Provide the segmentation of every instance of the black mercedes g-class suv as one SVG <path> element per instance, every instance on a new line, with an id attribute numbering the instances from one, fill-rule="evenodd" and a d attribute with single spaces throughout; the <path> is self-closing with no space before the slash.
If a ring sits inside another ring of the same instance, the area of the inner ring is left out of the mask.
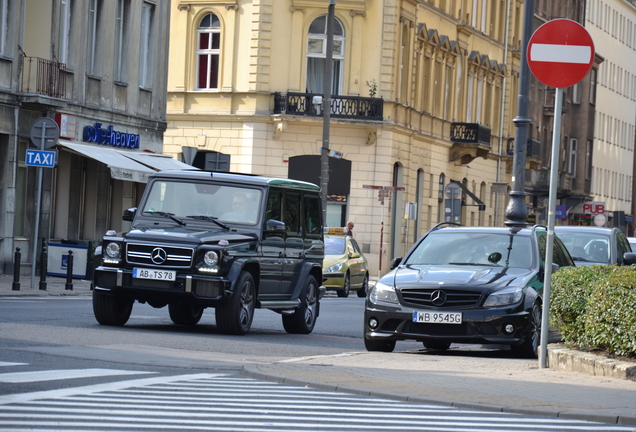
<path id="1" fill-rule="evenodd" d="M 270 309 L 282 315 L 283 326 L 288 333 L 308 334 L 313 330 L 319 313 L 319 302 L 326 289 L 321 285 L 324 250 L 320 188 L 313 184 L 299 181 L 237 174 L 197 171 L 163 171 L 152 175 L 138 207 L 125 211 L 123 218 L 132 222 L 131 230 L 120 236 L 105 236 L 103 240 L 102 263 L 94 272 L 93 310 L 99 324 L 121 326 L 128 321 L 135 300 L 159 308 L 167 305 L 172 322 L 182 325 L 196 325 L 206 307 L 214 307 L 218 331 L 229 334 L 246 334 L 251 326 L 255 308 Z"/>

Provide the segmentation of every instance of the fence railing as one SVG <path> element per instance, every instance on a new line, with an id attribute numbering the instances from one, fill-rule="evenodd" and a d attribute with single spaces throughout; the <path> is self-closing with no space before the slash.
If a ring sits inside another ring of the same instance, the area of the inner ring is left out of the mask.
<path id="1" fill-rule="evenodd" d="M 336 118 L 343 118 L 369 120 L 383 120 L 383 99 L 379 98 L 370 98 L 351 96 L 332 95 L 330 116 Z M 309 93 L 297 93 L 287 92 L 287 93 L 274 93 L 274 114 L 281 114 L 319 117 L 323 116 L 323 106 L 322 95 Z"/>
<path id="2" fill-rule="evenodd" d="M 58 62 L 35 57 L 28 57 L 24 56 L 23 63 L 21 81 L 21 92 L 26 93 L 33 93 L 58 98 L 65 98 L 66 90 L 66 64 Z"/>

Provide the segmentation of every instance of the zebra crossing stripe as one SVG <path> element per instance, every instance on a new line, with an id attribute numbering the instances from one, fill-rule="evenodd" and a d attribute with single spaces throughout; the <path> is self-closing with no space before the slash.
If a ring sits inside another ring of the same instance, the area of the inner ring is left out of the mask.
<path id="1" fill-rule="evenodd" d="M 73 379 L 77 378 L 98 377 L 122 375 L 152 374 L 153 372 L 106 369 L 94 368 L 90 369 L 48 370 L 42 371 L 32 371 L 8 373 L 0 374 L 0 382 L 9 383 L 21 383 Z"/>

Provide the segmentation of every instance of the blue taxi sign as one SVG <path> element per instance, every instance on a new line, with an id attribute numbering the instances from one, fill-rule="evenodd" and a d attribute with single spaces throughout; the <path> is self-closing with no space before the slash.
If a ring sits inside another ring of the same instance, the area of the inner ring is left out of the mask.
<path id="1" fill-rule="evenodd" d="M 25 164 L 28 166 L 32 166 L 54 168 L 56 161 L 56 151 L 36 150 L 31 149 L 27 149 L 25 157 Z"/>

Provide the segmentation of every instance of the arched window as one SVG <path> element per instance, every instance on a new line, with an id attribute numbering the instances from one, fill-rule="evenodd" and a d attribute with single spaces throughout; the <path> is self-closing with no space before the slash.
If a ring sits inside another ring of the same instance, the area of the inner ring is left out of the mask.
<path id="1" fill-rule="evenodd" d="M 323 15 L 315 19 L 310 26 L 308 31 L 307 68 L 307 84 L 306 82 L 307 93 L 324 94 L 324 79 L 327 39 L 327 16 Z M 342 76 L 344 56 L 344 45 L 345 39 L 343 27 L 339 20 L 334 17 L 334 26 L 333 49 L 332 53 L 333 61 L 332 86 L 332 94 L 336 95 L 341 94 L 342 88 Z"/>
<path id="2" fill-rule="evenodd" d="M 221 29 L 219 20 L 217 16 L 213 14 L 207 14 L 201 20 L 197 30 L 197 89 L 218 89 L 219 76 L 219 65 Z"/>

